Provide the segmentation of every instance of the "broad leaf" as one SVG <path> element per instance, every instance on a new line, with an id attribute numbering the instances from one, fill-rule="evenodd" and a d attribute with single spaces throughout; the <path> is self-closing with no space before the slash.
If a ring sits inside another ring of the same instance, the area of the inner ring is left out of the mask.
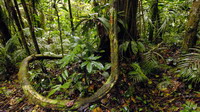
<path id="1" fill-rule="evenodd" d="M 86 68 L 89 74 L 90 73 L 92 72 L 92 67 L 93 69 L 92 65 L 93 67 L 92 63 L 88 63 Z"/>
<path id="2" fill-rule="evenodd" d="M 135 41 L 131 41 L 131 48 L 133 53 L 136 54 L 138 53 L 137 43 Z"/>
<path id="3" fill-rule="evenodd" d="M 104 67 L 102 63 L 94 61 L 92 61 L 93 65 L 99 69 L 100 70 L 104 69 Z"/>
<path id="4" fill-rule="evenodd" d="M 72 82 L 72 79 L 69 79 L 68 81 L 61 86 L 61 88 L 68 89 L 70 86 Z"/>
<path id="5" fill-rule="evenodd" d="M 137 42 L 138 46 L 138 50 L 141 52 L 145 52 L 145 47 L 143 43 L 139 42 Z"/>
<path id="6" fill-rule="evenodd" d="M 107 63 L 104 68 L 106 70 L 110 69 L 111 65 L 110 63 Z"/>
<path id="7" fill-rule="evenodd" d="M 55 92 L 60 90 L 61 85 L 56 85 L 51 88 L 53 88 L 49 93 L 47 97 L 49 97 L 55 93 Z"/>
<path id="8" fill-rule="evenodd" d="M 110 77 L 109 76 L 109 73 L 107 72 L 103 72 L 102 75 L 103 76 L 106 78 Z"/>
<path id="9" fill-rule="evenodd" d="M 81 68 L 82 68 L 88 64 L 89 62 L 90 61 L 86 61 L 81 64 Z"/>
<path id="10" fill-rule="evenodd" d="M 128 41 L 125 42 L 121 44 L 119 49 L 120 49 L 121 52 L 126 52 L 128 48 L 130 42 Z"/>
<path id="11" fill-rule="evenodd" d="M 107 29 L 109 29 L 109 24 L 110 26 L 109 21 L 109 20 L 103 17 L 98 17 L 98 19 L 102 22 L 104 27 Z"/>

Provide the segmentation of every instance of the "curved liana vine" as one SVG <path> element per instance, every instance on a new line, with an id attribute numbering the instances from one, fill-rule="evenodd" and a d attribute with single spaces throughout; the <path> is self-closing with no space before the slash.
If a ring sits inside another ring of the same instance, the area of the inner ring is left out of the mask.
<path id="1" fill-rule="evenodd" d="M 84 105 L 89 103 L 94 102 L 100 99 L 108 93 L 112 88 L 115 84 L 118 78 L 118 72 L 119 74 L 118 67 L 118 48 L 117 29 L 117 14 L 114 5 L 115 0 L 111 0 L 111 7 L 110 14 L 111 12 L 110 21 L 110 37 L 111 59 L 111 65 L 112 63 L 111 69 L 111 73 L 109 77 L 102 87 L 98 90 L 92 96 L 84 98 L 79 98 L 72 100 L 62 100 L 50 99 L 41 95 L 34 89 L 29 80 L 28 73 L 29 67 L 29 63 L 35 60 L 48 59 L 60 59 L 63 57 L 59 56 L 54 56 L 44 55 L 40 54 L 34 55 L 29 56 L 22 61 L 18 74 L 18 77 L 21 84 L 23 90 L 29 101 L 35 104 L 40 105 L 46 108 L 51 108 L 59 110 L 74 110 L 79 108 Z"/>
<path id="2" fill-rule="evenodd" d="M 59 56 L 51 56 L 39 54 L 35 55 L 33 55 L 29 56 L 22 61 L 19 72 L 18 73 L 18 77 L 21 84 L 23 90 L 29 101 L 35 104 L 40 105 L 47 108 L 54 108 L 59 110 L 68 109 L 76 109 L 83 105 L 88 103 L 93 102 L 101 98 L 108 93 L 111 88 L 112 88 L 116 81 L 118 76 L 118 74 L 111 74 L 106 83 L 95 93 L 91 96 L 87 98 L 79 98 L 75 100 L 62 100 L 50 99 L 45 97 L 41 95 L 34 89 L 29 80 L 28 73 L 29 63 L 35 60 L 48 59 L 60 59 L 63 57 Z"/>

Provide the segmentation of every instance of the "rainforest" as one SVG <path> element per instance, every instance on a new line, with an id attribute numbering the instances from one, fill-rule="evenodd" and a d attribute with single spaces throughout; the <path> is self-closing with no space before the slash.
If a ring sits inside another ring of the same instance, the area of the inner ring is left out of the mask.
<path id="1" fill-rule="evenodd" d="M 1 0 L 0 3 L 0 112 L 200 112 L 200 21 L 200 0 Z"/>

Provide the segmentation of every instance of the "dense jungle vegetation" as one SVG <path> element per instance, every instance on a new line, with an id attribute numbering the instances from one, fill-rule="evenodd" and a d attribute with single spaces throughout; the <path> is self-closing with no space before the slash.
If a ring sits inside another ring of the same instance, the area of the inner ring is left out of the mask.
<path id="1" fill-rule="evenodd" d="M 200 112 L 200 93 L 199 89 L 200 77 L 200 0 L 0 0 L 0 112 L 71 112 L 75 111 L 86 112 Z"/>

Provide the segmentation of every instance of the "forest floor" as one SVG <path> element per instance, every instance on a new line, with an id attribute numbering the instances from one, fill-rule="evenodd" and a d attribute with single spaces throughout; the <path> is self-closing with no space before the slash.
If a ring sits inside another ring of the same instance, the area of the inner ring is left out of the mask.
<path id="1" fill-rule="evenodd" d="M 95 103 L 95 108 L 91 109 L 95 112 L 117 112 L 119 111 L 128 112 L 128 110 L 132 110 L 132 112 L 162 112 L 160 111 L 167 112 L 178 112 L 185 107 L 182 106 L 186 103 L 186 101 L 190 102 L 194 102 L 199 105 L 200 105 L 200 93 L 191 89 L 185 89 L 181 83 L 175 80 L 174 79 L 174 84 L 176 84 L 180 87 L 174 88 L 177 90 L 172 90 L 164 92 L 159 91 L 152 83 L 152 87 L 147 89 L 146 87 L 142 87 L 138 85 L 136 89 L 134 91 L 133 96 L 125 96 L 126 92 L 124 89 L 127 87 L 120 87 L 120 85 L 118 85 L 105 97 L 100 101 Z M 0 112 L 45 112 L 49 111 L 53 112 L 57 112 L 58 111 L 46 109 L 37 105 L 30 104 L 27 100 L 27 99 L 24 95 L 22 90 L 15 76 L 15 78 L 13 78 L 13 81 L 3 82 L 0 83 Z M 81 111 L 90 111 L 88 106 L 88 108 L 84 108 L 86 109 Z M 120 81 L 121 83 L 125 83 L 126 82 Z M 156 79 L 153 81 L 156 82 Z"/>
<path id="2" fill-rule="evenodd" d="M 78 111 L 88 112 L 92 111 L 93 112 L 179 112 L 180 110 L 187 109 L 189 110 L 195 108 L 199 108 L 200 104 L 200 92 L 198 87 L 193 88 L 182 82 L 175 73 L 170 70 L 165 70 L 163 71 L 159 71 L 156 73 L 151 75 L 148 83 L 144 84 L 141 83 L 133 85 L 131 80 L 128 79 L 124 73 L 120 73 L 120 77 L 115 87 L 101 100 L 91 104 L 88 104 Z M 17 75 L 13 75 L 10 79 L 10 81 L 4 81 L 0 82 L 0 112 L 48 112 L 58 112 L 55 110 L 48 109 L 38 106 L 40 105 L 34 105 L 29 103 L 23 92 L 17 79 Z M 159 83 L 167 81 L 171 83 L 167 88 L 163 89 L 159 89 Z M 124 69 L 129 69 L 126 64 L 122 63 L 120 66 Z M 199 112 L 197 111 L 190 111 L 193 112 Z M 183 112 L 188 112 L 187 110 Z M 96 83 L 98 82 L 93 82 Z M 96 84 L 91 84 L 94 85 Z"/>

